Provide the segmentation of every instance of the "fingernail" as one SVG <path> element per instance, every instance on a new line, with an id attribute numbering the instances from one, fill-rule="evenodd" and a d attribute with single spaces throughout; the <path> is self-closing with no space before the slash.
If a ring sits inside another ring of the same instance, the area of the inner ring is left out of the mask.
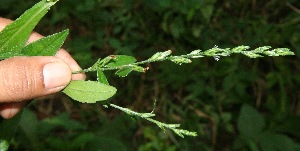
<path id="1" fill-rule="evenodd" d="M 65 86 L 70 82 L 71 78 L 71 71 L 69 67 L 66 63 L 62 62 L 51 62 L 53 63 L 46 64 L 43 69 L 44 83 L 46 89 L 51 89 Z"/>

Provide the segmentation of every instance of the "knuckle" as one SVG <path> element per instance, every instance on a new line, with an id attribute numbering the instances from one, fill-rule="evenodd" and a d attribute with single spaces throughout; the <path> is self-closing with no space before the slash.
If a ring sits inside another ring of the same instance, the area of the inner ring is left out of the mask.
<path id="1" fill-rule="evenodd" d="M 25 64 L 15 63 L 11 63 L 13 64 L 10 64 L 6 67 L 1 70 L 2 74 L 1 79 L 1 84 L 3 89 L 2 92 L 4 96 L 1 98 L 6 98 L 6 100 L 10 100 L 19 101 L 30 99 L 34 93 L 34 91 L 36 88 L 36 83 L 35 79 L 36 79 L 34 72 L 35 71 L 31 69 L 32 67 Z"/>

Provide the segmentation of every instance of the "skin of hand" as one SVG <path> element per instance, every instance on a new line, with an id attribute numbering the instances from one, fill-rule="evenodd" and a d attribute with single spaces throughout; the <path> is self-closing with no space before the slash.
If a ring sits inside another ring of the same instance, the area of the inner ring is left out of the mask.
<path id="1" fill-rule="evenodd" d="M 28 100 L 58 92 L 65 88 L 71 80 L 83 80 L 86 78 L 85 74 L 72 74 L 73 71 L 77 71 L 81 69 L 75 60 L 64 49 L 60 49 L 55 56 L 45 56 L 23 57 L 15 57 L 0 61 L 0 114 L 3 118 L 7 119 L 11 118 L 17 114 L 28 102 Z M 5 26 L 12 22 L 11 20 L 0 17 L 0 31 L 2 31 Z M 33 32 L 28 40 L 28 43 L 35 41 L 43 37 L 43 36 L 37 33 Z"/>

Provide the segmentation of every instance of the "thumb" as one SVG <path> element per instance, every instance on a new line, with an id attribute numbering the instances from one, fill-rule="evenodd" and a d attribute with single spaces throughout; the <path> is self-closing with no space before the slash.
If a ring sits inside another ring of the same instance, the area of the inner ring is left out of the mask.
<path id="1" fill-rule="evenodd" d="M 27 100 L 46 95 L 57 92 L 61 90 L 70 82 L 72 73 L 70 68 L 65 62 L 58 58 L 54 57 L 16 57 L 0 61 L 0 102 L 19 102 Z"/>

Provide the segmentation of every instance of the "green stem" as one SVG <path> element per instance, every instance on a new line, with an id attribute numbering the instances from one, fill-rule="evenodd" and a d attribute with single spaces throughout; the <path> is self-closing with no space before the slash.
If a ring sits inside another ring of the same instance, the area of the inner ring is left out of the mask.
<path id="1" fill-rule="evenodd" d="M 100 68 L 96 69 L 97 68 L 90 68 L 92 67 L 85 69 L 73 72 L 71 73 L 73 74 L 84 73 L 91 72 L 95 72 L 99 69 L 102 71 L 118 70 L 129 66 L 138 65 L 149 63 L 160 61 L 164 61 L 169 59 L 167 58 L 163 59 L 155 60 L 146 60 L 130 64 L 120 66 L 116 67 L 104 67 Z"/>
<path id="2" fill-rule="evenodd" d="M 180 64 L 185 63 L 191 63 L 190 59 L 205 57 L 213 57 L 218 61 L 220 57 L 224 57 L 229 56 L 232 54 L 239 53 L 251 58 L 263 57 L 263 55 L 270 56 L 279 56 L 294 55 L 294 53 L 290 51 L 286 48 L 279 48 L 271 50 L 270 46 L 266 46 L 260 47 L 250 51 L 248 51 L 249 47 L 247 46 L 239 46 L 231 49 L 227 48 L 226 49 L 218 48 L 216 45 L 215 47 L 205 51 L 197 50 L 191 52 L 191 53 L 184 55 L 174 56 L 170 55 L 171 51 L 170 50 L 163 52 L 159 52 L 155 54 L 149 59 L 142 61 L 115 67 L 108 67 L 104 65 L 100 67 L 96 68 L 92 68 L 92 67 L 85 69 L 73 72 L 71 73 L 74 74 L 90 72 L 94 72 L 100 69 L 101 71 L 114 70 L 119 70 L 128 67 L 138 65 L 155 62 L 169 60 L 176 63 Z"/>
<path id="3" fill-rule="evenodd" d="M 197 133 L 195 132 L 191 132 L 187 130 L 182 129 L 178 129 L 180 126 L 180 124 L 169 124 L 163 123 L 159 121 L 153 119 L 150 117 L 154 117 L 156 115 L 152 113 L 140 113 L 130 110 L 131 109 L 121 107 L 114 104 L 109 104 L 109 106 L 110 106 L 117 109 L 122 111 L 128 114 L 129 115 L 139 117 L 147 120 L 155 124 L 163 130 L 165 131 L 166 128 L 171 130 L 175 132 L 175 133 L 181 137 L 188 136 L 197 136 Z"/>

